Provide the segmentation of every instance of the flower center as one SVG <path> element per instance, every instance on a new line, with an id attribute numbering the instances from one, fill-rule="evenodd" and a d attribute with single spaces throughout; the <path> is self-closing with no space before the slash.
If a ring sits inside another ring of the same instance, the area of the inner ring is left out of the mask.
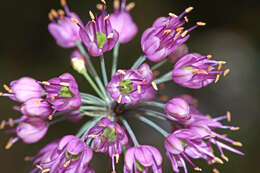
<path id="1" fill-rule="evenodd" d="M 106 35 L 105 34 L 101 32 L 97 32 L 96 34 L 97 38 L 97 42 L 99 49 L 102 49 L 107 39 Z"/>
<path id="2" fill-rule="evenodd" d="M 65 87 L 62 87 L 58 96 L 61 97 L 73 97 L 74 96 L 72 92 L 71 92 L 69 88 L 64 86 Z"/>
<path id="3" fill-rule="evenodd" d="M 103 138 L 104 136 L 108 143 L 109 142 L 115 142 L 117 139 L 116 132 L 115 128 L 106 128 L 103 133 Z"/>
<path id="4" fill-rule="evenodd" d="M 67 159 L 71 159 L 69 160 L 74 161 L 78 160 L 81 154 L 75 155 L 71 155 L 67 150 L 65 154 L 66 158 Z"/>
<path id="5" fill-rule="evenodd" d="M 145 168 L 141 163 L 136 160 L 136 166 L 138 170 L 142 172 L 143 170 L 144 172 Z"/>
<path id="6" fill-rule="evenodd" d="M 133 87 L 131 83 L 133 82 L 130 80 L 124 80 L 120 82 L 119 85 L 120 86 L 123 88 L 120 88 L 120 92 L 126 94 L 128 94 L 132 92 Z"/>

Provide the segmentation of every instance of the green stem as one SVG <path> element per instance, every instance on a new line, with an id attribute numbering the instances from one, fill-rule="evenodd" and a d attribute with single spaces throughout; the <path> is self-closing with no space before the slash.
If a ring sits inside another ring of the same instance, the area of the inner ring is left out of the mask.
<path id="1" fill-rule="evenodd" d="M 162 66 L 163 65 L 169 60 L 166 59 L 158 63 L 151 67 L 151 70 L 155 70 Z"/>
<path id="2" fill-rule="evenodd" d="M 81 105 L 80 110 L 83 110 L 88 111 L 86 110 L 91 111 L 97 111 L 95 110 L 100 111 L 106 111 L 106 108 L 102 107 L 94 106 L 82 106 Z"/>
<path id="3" fill-rule="evenodd" d="M 166 137 L 170 134 L 167 132 L 158 125 L 152 121 L 142 116 L 136 116 L 139 120 L 145 123 L 156 130 L 160 133 L 165 137 Z"/>
<path id="4" fill-rule="evenodd" d="M 104 85 L 106 86 L 108 82 L 107 75 L 106 67 L 105 62 L 104 55 L 100 56 L 101 65 L 101 69 L 103 78 Z"/>
<path id="5" fill-rule="evenodd" d="M 172 80 L 172 71 L 171 71 L 167 73 L 166 74 L 159 78 L 154 81 L 157 85 L 158 84 Z"/>
<path id="6" fill-rule="evenodd" d="M 144 55 L 142 56 L 140 56 L 136 61 L 131 68 L 132 69 L 136 69 L 146 60 L 146 56 Z"/>
<path id="7" fill-rule="evenodd" d="M 165 109 L 163 108 L 165 108 L 165 104 L 160 102 L 152 101 L 148 102 L 144 102 L 140 103 L 140 105 L 144 105 L 157 107 Z"/>
<path id="8" fill-rule="evenodd" d="M 125 119 L 121 117 L 121 120 L 126 129 L 132 140 L 135 146 L 139 146 L 139 144 L 134 133 L 132 129 L 128 123 Z"/>
<path id="9" fill-rule="evenodd" d="M 111 77 L 114 75 L 117 69 L 118 60 L 119 52 L 120 42 L 118 41 L 113 50 L 113 60 L 111 73 Z"/>

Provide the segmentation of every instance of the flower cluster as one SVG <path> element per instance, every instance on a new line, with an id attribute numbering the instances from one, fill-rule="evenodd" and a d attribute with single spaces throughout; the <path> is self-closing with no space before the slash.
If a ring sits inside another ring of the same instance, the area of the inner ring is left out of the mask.
<path id="1" fill-rule="evenodd" d="M 27 76 L 11 82 L 10 86 L 4 85 L 6 93 L 1 92 L 0 96 L 6 96 L 22 105 L 13 107 L 23 115 L 15 120 L 3 121 L 0 125 L 1 130 L 8 125 L 12 127 L 17 124 L 16 128 L 6 132 L 16 133 L 16 137 L 10 139 L 6 146 L 8 150 L 19 138 L 26 143 L 35 143 L 44 137 L 50 125 L 54 125 L 63 120 L 70 120 L 77 123 L 84 116 L 89 117 L 76 135 L 67 135 L 50 143 L 42 149 L 33 157 L 27 157 L 26 160 L 31 160 L 35 166 L 31 172 L 52 173 L 95 173 L 94 169 L 90 168 L 93 153 L 97 152 L 108 155 L 111 160 L 111 172 L 138 173 L 146 173 L 150 172 L 159 173 L 163 172 L 163 158 L 159 150 L 153 146 L 139 143 L 136 135 L 128 120 L 137 120 L 149 126 L 164 136 L 164 146 L 166 155 L 171 163 L 173 171 L 178 173 L 183 168 L 185 173 L 188 173 L 187 164 L 191 165 L 197 172 L 203 170 L 192 161 L 202 159 L 211 166 L 214 172 L 218 172 L 215 164 L 221 164 L 229 160 L 223 150 L 227 150 L 239 155 L 244 154 L 233 146 L 242 147 L 241 143 L 218 133 L 217 129 L 228 129 L 234 131 L 239 130 L 239 127 L 224 125 L 223 120 L 232 121 L 230 112 L 216 118 L 202 113 L 197 109 L 198 101 L 191 96 L 185 94 L 170 99 L 166 96 L 159 95 L 158 90 L 166 87 L 165 82 L 172 81 L 181 86 L 192 89 L 201 89 L 212 83 L 219 81 L 221 75 L 226 76 L 231 70 L 221 70 L 226 61 L 211 60 L 211 55 L 204 56 L 198 53 L 189 53 L 189 49 L 185 43 L 190 37 L 190 32 L 199 26 L 205 26 L 204 22 L 198 22 L 192 27 L 184 30 L 184 25 L 189 21 L 186 15 L 192 11 L 193 7 L 187 8 L 178 16 L 170 12 L 168 17 L 161 17 L 156 20 L 151 27 L 145 30 L 142 35 L 141 44 L 144 55 L 140 56 L 129 69 L 118 69 L 119 46 L 129 42 L 136 36 L 138 29 L 130 14 L 130 10 L 134 7 L 134 3 L 126 4 L 126 0 L 114 0 L 114 11 L 111 15 L 106 12 L 107 6 L 105 0 L 96 6 L 102 14 L 98 15 L 89 10 L 90 19 L 85 26 L 76 13 L 71 12 L 65 0 L 60 0 L 64 10 L 52 10 L 49 14 L 50 23 L 48 29 L 60 47 L 74 49 L 70 57 L 71 64 L 74 70 L 83 76 L 96 93 L 97 96 L 79 91 L 77 83 L 71 74 L 65 73 L 58 77 L 53 78 L 47 81 L 38 81 Z M 110 79 L 106 67 L 104 54 L 113 49 L 113 56 Z M 148 116 L 160 121 L 171 122 L 173 128 L 167 132 Z M 100 75 L 91 61 L 99 57 L 102 75 Z M 172 68 L 168 73 L 160 76 L 159 68 L 169 64 Z M 118 171 L 117 164 L 122 159 L 124 163 L 123 170 Z M 158 62 L 150 67 L 146 61 Z M 218 148 L 220 157 L 213 149 Z"/>

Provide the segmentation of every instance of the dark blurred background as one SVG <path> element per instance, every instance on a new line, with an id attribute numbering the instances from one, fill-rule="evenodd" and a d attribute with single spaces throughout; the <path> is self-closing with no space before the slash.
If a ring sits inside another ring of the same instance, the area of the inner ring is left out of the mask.
<path id="1" fill-rule="evenodd" d="M 259 119 L 260 93 L 258 68 L 260 51 L 260 33 L 259 14 L 260 8 L 259 4 L 251 0 L 245 1 L 220 0 L 216 1 L 180 0 L 136 0 L 136 8 L 132 10 L 133 17 L 139 27 L 139 34 L 133 41 L 120 47 L 120 68 L 125 68 L 142 54 L 140 46 L 140 38 L 143 31 L 159 16 L 166 16 L 169 12 L 180 13 L 189 6 L 194 6 L 195 9 L 189 16 L 191 22 L 202 21 L 207 22 L 207 26 L 193 31 L 187 44 L 192 52 L 197 52 L 214 55 L 215 59 L 228 61 L 228 66 L 232 71 L 226 78 L 221 78 L 220 82 L 199 90 L 184 89 L 171 83 L 169 84 L 170 90 L 164 92 L 170 96 L 174 96 L 183 93 L 189 93 L 199 99 L 201 111 L 214 115 L 223 115 L 228 109 L 232 114 L 232 123 L 241 127 L 239 132 L 228 132 L 229 137 L 242 141 L 244 145 L 241 149 L 246 155 L 242 157 L 226 152 L 230 159 L 229 163 L 219 166 L 220 172 L 231 173 L 257 172 L 259 161 L 259 136 L 260 128 L 258 124 Z M 71 50 L 60 49 L 48 32 L 47 27 L 49 22 L 47 14 L 51 8 L 60 9 L 59 0 L 32 0 L 16 1 L 1 1 L 0 12 L 1 19 L 0 36 L 0 74 L 1 86 L 6 83 L 23 76 L 30 76 L 40 80 L 46 80 L 66 72 L 71 72 L 79 82 L 81 91 L 92 92 L 88 87 L 87 82 L 70 67 L 69 57 Z M 19 141 L 8 151 L 3 149 L 10 136 L 1 131 L 0 154 L 1 172 L 16 173 L 25 173 L 32 169 L 31 163 L 24 162 L 24 157 L 34 155 L 39 149 L 52 140 L 67 134 L 74 134 L 80 128 L 80 124 L 62 123 L 50 128 L 46 137 L 38 144 L 26 145 Z M 79 14 L 85 23 L 89 20 L 88 11 L 95 8 L 95 4 L 99 1 L 69 0 L 69 4 L 71 9 Z M 135 127 L 136 131 L 140 134 L 138 140 L 161 147 L 163 139 L 156 132 L 143 130 L 144 126 L 138 123 Z M 20 114 L 11 109 L 16 104 L 7 98 L 0 97 L 1 119 L 18 118 Z M 108 162 L 104 156 L 98 155 L 95 161 L 100 160 L 103 161 L 90 164 L 95 168 L 97 173 L 105 172 L 105 168 Z M 171 172 L 170 166 L 165 159 L 165 172 Z M 107 63 L 111 63 L 111 53 L 105 54 Z M 113 3 L 109 0 L 107 1 L 111 9 Z M 203 172 L 210 172 L 208 169 Z"/>

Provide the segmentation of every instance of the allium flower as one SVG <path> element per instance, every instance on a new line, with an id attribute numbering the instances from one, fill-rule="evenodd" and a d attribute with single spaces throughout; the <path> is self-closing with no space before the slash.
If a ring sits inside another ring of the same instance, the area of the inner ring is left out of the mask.
<path id="1" fill-rule="evenodd" d="M 61 75 L 61 76 L 53 78 L 46 82 L 42 82 L 45 86 L 46 91 L 47 95 L 47 100 L 52 104 L 52 108 L 56 111 L 61 111 L 72 110 L 78 108 L 81 104 L 81 97 L 78 90 L 78 86 L 74 78 L 71 74 L 67 73 L 65 73 Z"/>
<path id="2" fill-rule="evenodd" d="M 64 8 L 65 12 L 63 10 L 59 10 L 56 12 L 55 10 L 51 10 L 49 14 L 49 18 L 52 22 L 48 25 L 48 29 L 51 34 L 56 40 L 58 45 L 62 47 L 67 48 L 75 47 L 76 42 L 81 40 L 79 36 L 79 30 L 80 30 L 79 26 L 72 21 L 71 22 L 71 18 L 77 19 L 78 22 L 82 24 L 82 23 L 78 16 L 74 13 L 70 11 L 68 6 L 65 0 L 61 0 L 61 3 Z"/>
<path id="3" fill-rule="evenodd" d="M 102 9 L 102 13 L 95 21 L 95 17 L 94 14 L 90 11 L 89 13 L 92 21 L 89 21 L 85 28 L 76 20 L 75 19 L 71 19 L 80 26 L 80 30 L 79 34 L 82 41 L 85 45 L 87 48 L 90 55 L 95 56 L 100 56 L 104 53 L 111 50 L 114 47 L 118 40 L 119 36 L 118 32 L 114 29 L 112 27 L 110 22 L 109 15 L 106 14 L 105 9 L 105 5 L 103 5 Z"/>
<path id="4" fill-rule="evenodd" d="M 182 45 L 178 48 L 172 53 L 170 54 L 168 60 L 169 58 L 169 61 L 173 64 L 175 63 L 181 58 L 185 55 L 188 54 L 189 50 L 187 46 L 187 45 L 184 44 Z"/>
<path id="5" fill-rule="evenodd" d="M 215 81 L 216 82 L 217 82 L 222 74 L 227 75 L 230 70 L 228 69 L 224 71 L 221 71 L 221 69 L 222 65 L 226 63 L 225 61 L 217 61 L 209 59 L 207 56 L 203 56 L 197 53 L 192 53 L 194 54 L 189 54 L 180 59 L 175 65 L 173 70 L 172 77 L 174 81 L 175 82 L 180 85 L 184 87 L 195 89 L 199 89 L 204 87 Z M 218 65 L 217 70 L 214 70 L 216 65 L 217 67 Z"/>
<path id="6" fill-rule="evenodd" d="M 5 89 L 9 92 L 7 93 L 0 93 L 0 96 L 7 96 L 12 99 L 19 102 L 24 102 L 31 98 L 38 98 L 42 97 L 43 93 L 44 93 L 43 89 L 39 83 L 34 79 L 29 77 L 23 77 L 19 79 L 11 82 L 10 87 L 9 87 L 6 85 L 4 85 Z"/>
<path id="7" fill-rule="evenodd" d="M 179 121 L 182 121 L 187 120 L 191 118 L 190 109 L 189 105 L 184 99 L 180 98 L 174 98 L 167 102 L 167 103 L 165 107 L 165 112 L 167 116 L 171 119 Z"/>
<path id="8" fill-rule="evenodd" d="M 131 70 L 118 70 L 118 72 L 114 74 L 111 81 L 109 82 L 107 86 L 107 90 L 110 94 L 114 100 L 121 104 L 136 104 L 142 100 L 142 99 L 145 100 L 152 97 L 154 94 L 150 87 L 154 87 L 156 89 L 155 83 L 152 82 L 154 78 L 149 66 L 147 64 L 143 64 L 139 69 Z M 144 97 L 141 95 L 145 93 Z"/>
<path id="9" fill-rule="evenodd" d="M 131 172 L 140 173 L 147 173 L 151 171 L 149 171 L 149 167 L 152 169 L 153 173 L 161 173 L 162 171 L 161 165 L 162 163 L 162 157 L 159 151 L 154 147 L 146 145 L 144 145 L 140 146 L 132 147 L 128 149 L 127 150 L 125 154 L 125 158 L 124 173 L 133 173 Z"/>
<path id="10" fill-rule="evenodd" d="M 126 133 L 125 130 L 116 123 L 112 121 L 107 118 L 104 118 L 99 121 L 97 125 L 90 129 L 86 137 L 86 140 L 89 140 L 93 138 L 93 142 L 94 150 L 97 152 L 108 153 L 111 158 L 112 158 L 112 162 L 113 170 L 115 170 L 114 162 L 114 158 L 116 158 L 116 162 L 117 164 L 119 160 L 119 156 L 122 152 L 122 147 L 126 145 L 128 142 L 128 138 Z"/>
<path id="11" fill-rule="evenodd" d="M 157 19 L 154 23 L 152 27 L 149 28 L 143 33 L 141 43 L 143 52 L 144 52 L 148 59 L 154 62 L 157 62 L 162 60 L 172 53 L 185 43 L 188 39 L 189 37 L 188 33 L 194 29 L 198 26 L 204 26 L 205 24 L 206 23 L 199 22 L 194 26 L 186 30 L 184 30 L 183 26 L 187 21 L 187 17 L 183 18 L 186 20 L 181 20 L 182 18 L 193 9 L 192 7 L 188 8 L 187 8 L 183 13 L 181 13 L 179 17 L 172 13 L 169 13 L 169 17 L 161 17 Z"/>
<path id="12" fill-rule="evenodd" d="M 119 37 L 120 43 L 126 43 L 132 40 L 136 35 L 138 31 L 138 27 L 137 26 L 134 22 L 129 12 L 135 5 L 134 3 L 129 3 L 126 7 L 126 0 L 122 0 L 121 6 L 120 8 L 120 4 L 119 0 L 114 0 L 114 13 L 111 14 L 110 19 L 111 24 L 114 29 L 119 33 Z"/>
<path id="13" fill-rule="evenodd" d="M 50 113 L 52 112 L 50 104 L 44 99 L 40 98 L 32 98 L 28 100 L 21 106 L 21 108 L 20 109 L 22 113 L 28 116 L 32 116 L 45 118 L 52 114 Z"/>
<path id="14" fill-rule="evenodd" d="M 50 144 L 45 147 L 38 153 L 34 162 L 34 163 L 38 169 L 39 169 L 43 172 L 56 173 L 64 173 L 62 172 L 71 173 L 76 173 L 85 172 L 90 173 L 94 171 L 89 168 L 88 169 L 88 164 L 92 158 L 93 154 L 92 150 L 82 141 L 78 138 L 74 136 L 70 135 L 68 135 L 64 137 L 58 142 L 56 141 Z M 34 173 L 38 170 L 34 169 L 33 171 Z"/>
<path id="15" fill-rule="evenodd" d="M 76 49 L 76 50 L 73 51 L 70 58 L 72 66 L 74 70 L 80 73 L 82 73 L 86 72 L 86 61 L 84 57 L 80 52 L 80 51 Z"/>

